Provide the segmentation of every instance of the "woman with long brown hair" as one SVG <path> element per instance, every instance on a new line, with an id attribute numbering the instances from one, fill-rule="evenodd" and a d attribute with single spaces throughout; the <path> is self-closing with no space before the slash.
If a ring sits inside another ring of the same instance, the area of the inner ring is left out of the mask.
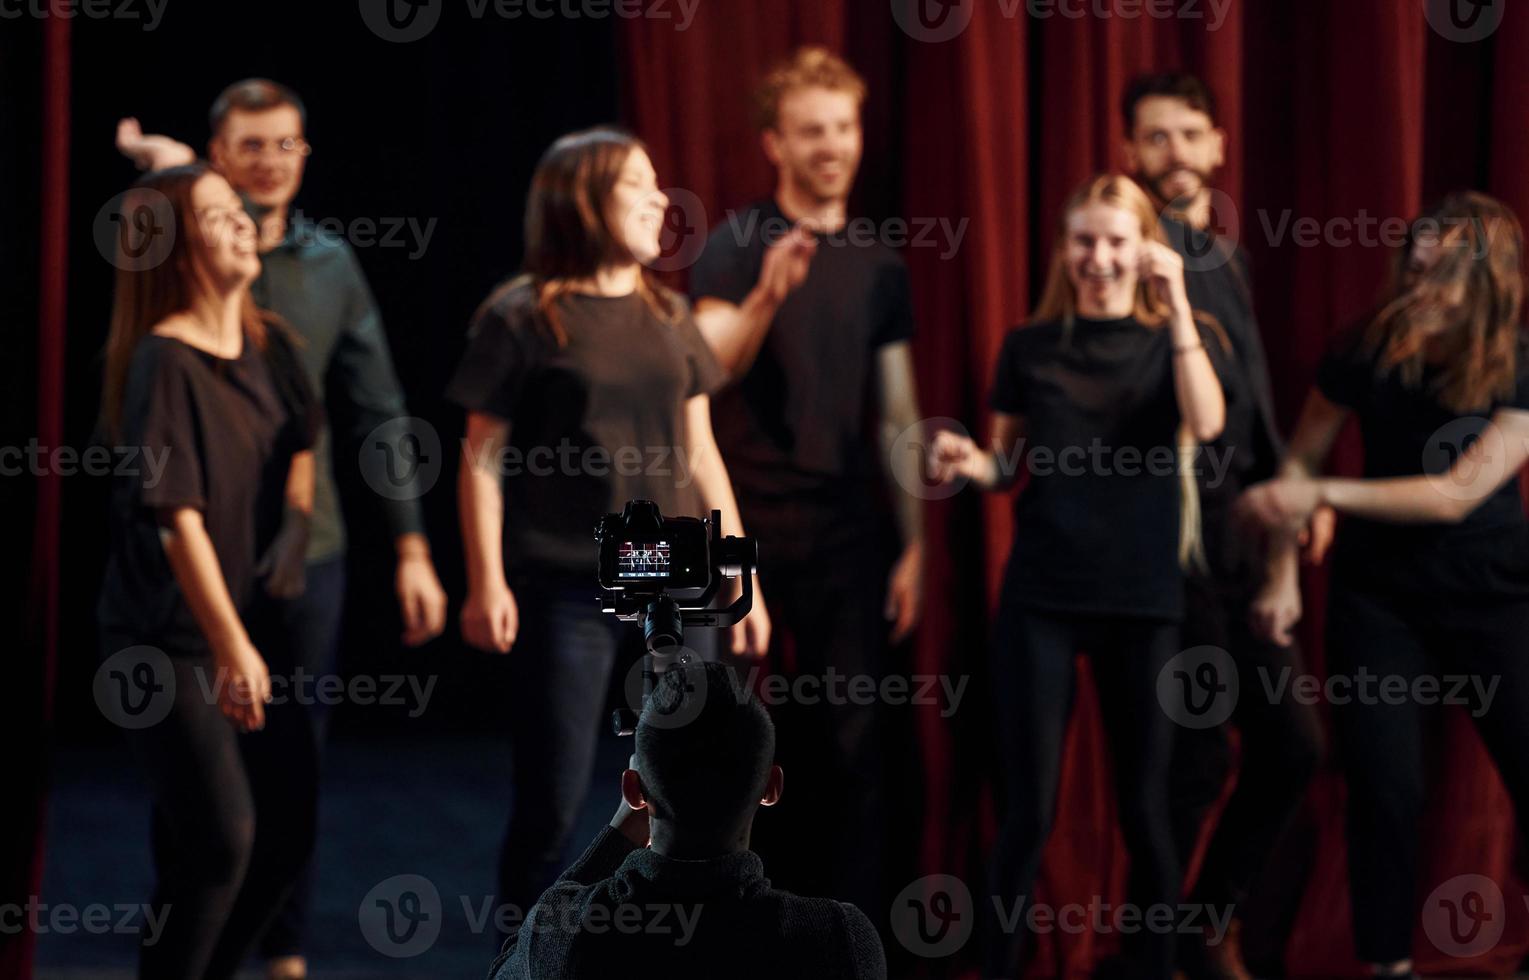
<path id="1" fill-rule="evenodd" d="M 1522 229 L 1511 209 L 1484 194 L 1454 193 L 1414 221 L 1408 241 L 1398 252 L 1380 309 L 1334 342 L 1321 364 L 1278 478 L 1249 489 L 1242 504 L 1270 528 L 1274 546 L 1269 579 L 1254 611 L 1263 632 L 1284 639 L 1301 615 L 1295 538 L 1315 510 L 1324 503 L 1345 516 L 1333 552 L 1326 631 L 1328 676 L 1347 678 L 1356 692 L 1333 710 L 1348 786 L 1348 861 L 1357 951 L 1382 977 L 1411 975 L 1412 927 L 1418 917 L 1419 823 L 1425 795 L 1425 702 L 1434 701 L 1416 682 L 1450 672 L 1469 679 L 1471 713 L 1515 803 L 1520 829 L 1529 815 L 1529 523 L 1525 519 L 1517 476 L 1529 457 L 1529 354 L 1521 324 L 1524 289 Z M 1349 416 L 1359 421 L 1364 451 L 1363 479 L 1340 479 L 1318 475 Z M 1392 676 L 1405 679 L 1406 697 L 1364 695 L 1358 681 L 1366 674 L 1378 677 L 1383 692 Z"/>
<path id="2" fill-rule="evenodd" d="M 500 863 L 500 901 L 525 912 L 563 867 L 562 854 L 590 782 L 608 684 L 619 657 L 641 651 L 641 630 L 601 614 L 595 603 L 593 526 L 630 499 L 655 500 L 666 515 L 696 515 L 720 509 L 724 534 L 743 533 L 729 480 L 711 433 L 709 397 L 724 381 L 682 297 L 660 285 L 645 264 L 660 255 L 659 234 L 667 206 L 644 146 L 628 134 L 602 127 L 557 139 L 538 163 L 527 198 L 524 273 L 491 295 L 474 318 L 469 346 L 447 393 L 468 412 L 458 493 L 470 589 L 461 614 L 462 636 L 474 647 L 513 655 L 507 713 L 512 728 L 514 800 Z M 768 646 L 769 621 L 756 582 L 753 612 L 733 630 L 733 651 L 762 655 Z M 707 637 L 696 630 L 686 640 L 699 647 Z"/>
<path id="3" fill-rule="evenodd" d="M 1120 822 L 1131 856 L 1131 899 L 1141 910 L 1178 904 L 1180 876 L 1165 794 L 1173 724 L 1156 697 L 1158 675 L 1179 650 L 1177 625 L 1183 614 L 1182 566 L 1198 552 L 1194 484 L 1181 456 L 1219 435 L 1226 410 L 1211 353 L 1223 347 L 1214 330 L 1201 331 L 1185 293 L 1182 259 L 1163 241 L 1156 213 L 1142 191 L 1127 177 L 1105 175 L 1084 184 L 1065 204 L 1043 297 L 1029 324 L 1008 334 L 1000 354 L 992 396 L 992 449 L 983 449 L 967 436 L 941 432 L 931 449 L 931 466 L 940 480 L 968 479 L 984 490 L 1007 489 L 1028 469 L 1030 478 L 1015 507 L 1015 535 L 997 611 L 992 667 L 1001 763 L 1001 826 L 987 911 L 986 976 L 1015 976 L 1023 950 L 1018 916 L 1007 929 L 999 924 L 1033 890 L 1056 806 L 1064 736 L 1073 705 L 1075 652 L 1089 653 L 1113 757 Z M 1127 939 L 1126 957 L 1133 976 L 1168 978 L 1173 964 L 1171 933 L 1145 930 Z"/>
<path id="4" fill-rule="evenodd" d="M 146 249 L 120 253 L 106 363 L 101 420 L 107 440 L 164 461 L 162 470 L 116 477 L 111 499 L 109 559 L 98 608 L 103 655 L 152 646 L 144 690 L 165 697 L 163 720 L 129 729 L 129 741 L 149 776 L 154 802 L 155 904 L 168 910 L 161 935 L 141 948 L 141 975 L 154 978 L 232 976 L 311 850 L 314 774 L 300 763 L 311 754 L 284 750 L 308 731 L 295 704 L 270 705 L 274 662 L 255 628 L 260 595 L 287 596 L 300 590 L 313 478 L 311 447 L 320 416 L 282 328 L 255 309 L 247 287 L 260 271 L 253 224 L 227 181 L 200 163 L 150 173 L 127 192 L 122 209 Z"/>

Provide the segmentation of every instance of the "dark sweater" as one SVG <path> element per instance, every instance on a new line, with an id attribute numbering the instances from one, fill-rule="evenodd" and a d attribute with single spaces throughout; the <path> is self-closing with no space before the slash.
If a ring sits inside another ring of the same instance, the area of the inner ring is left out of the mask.
<path id="1" fill-rule="evenodd" d="M 636 846 L 615 830 L 607 827 L 538 902 L 491 968 L 492 980 L 631 976 L 743 978 L 760 977 L 885 978 L 886 966 L 881 943 L 870 920 L 855 906 L 829 899 L 800 897 L 772 888 L 757 854 L 747 850 L 699 861 L 675 860 Z"/>

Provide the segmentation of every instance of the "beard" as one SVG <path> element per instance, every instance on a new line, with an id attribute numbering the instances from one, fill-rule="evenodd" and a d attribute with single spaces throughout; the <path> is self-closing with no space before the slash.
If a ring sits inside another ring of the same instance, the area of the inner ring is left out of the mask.
<path id="1" fill-rule="evenodd" d="M 1188 165 L 1184 165 L 1173 168 L 1154 178 L 1138 172 L 1136 177 L 1137 181 L 1148 188 L 1152 195 L 1166 207 L 1181 210 L 1192 204 L 1194 198 L 1210 184 L 1210 173 Z M 1185 195 L 1172 195 L 1165 190 L 1169 179 L 1182 172 L 1194 174 L 1198 181 L 1198 185 L 1194 191 Z"/>

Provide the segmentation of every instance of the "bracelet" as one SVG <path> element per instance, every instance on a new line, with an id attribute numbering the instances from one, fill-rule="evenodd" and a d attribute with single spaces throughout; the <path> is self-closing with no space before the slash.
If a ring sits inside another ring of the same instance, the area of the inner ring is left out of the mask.
<path id="1" fill-rule="evenodd" d="M 1177 345 L 1172 349 L 1175 356 L 1205 349 L 1205 343 L 1202 341 L 1196 343 L 1187 345 Z"/>

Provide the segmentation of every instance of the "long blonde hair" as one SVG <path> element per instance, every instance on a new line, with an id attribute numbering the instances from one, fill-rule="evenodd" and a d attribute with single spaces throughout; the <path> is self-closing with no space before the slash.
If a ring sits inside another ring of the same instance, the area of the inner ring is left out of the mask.
<path id="1" fill-rule="evenodd" d="M 1066 247 L 1069 217 L 1078 210 L 1096 203 L 1123 210 L 1137 219 L 1143 240 L 1168 244 L 1160 226 L 1160 217 L 1145 192 L 1129 177 L 1119 174 L 1101 174 L 1090 179 L 1069 196 L 1063 207 L 1053 243 L 1047 279 L 1039 302 L 1032 315 L 1032 321 L 1061 321 L 1066 344 L 1077 316 L 1077 291 L 1067 269 Z M 1185 425 L 1180 427 L 1176 445 L 1180 494 L 1180 527 L 1178 557 L 1181 568 L 1203 570 L 1206 566 L 1203 543 L 1200 500 L 1193 468 L 1199 445 Z M 1149 330 L 1163 329 L 1172 314 L 1169 305 L 1148 280 L 1137 277 L 1132 317 Z M 1220 324 L 1206 314 L 1196 312 L 1196 320 L 1209 328 L 1224 350 L 1231 346 Z"/>

